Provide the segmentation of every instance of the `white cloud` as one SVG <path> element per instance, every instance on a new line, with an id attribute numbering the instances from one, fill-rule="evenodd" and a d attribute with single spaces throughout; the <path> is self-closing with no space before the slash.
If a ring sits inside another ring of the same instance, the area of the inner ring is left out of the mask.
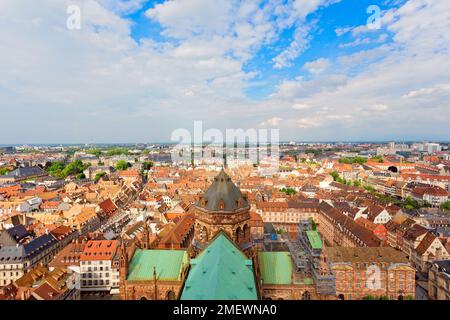
<path id="1" fill-rule="evenodd" d="M 312 106 L 308 104 L 297 103 L 295 104 L 294 104 L 292 108 L 298 110 L 302 110 L 311 109 L 312 107 Z"/>
<path id="2" fill-rule="evenodd" d="M 303 67 L 306 70 L 310 73 L 314 74 L 318 74 L 322 73 L 328 69 L 330 65 L 330 60 L 329 60 L 325 58 L 319 58 L 317 60 L 305 63 Z"/>
<path id="3" fill-rule="evenodd" d="M 99 3 L 103 5 L 106 8 L 118 14 L 125 14 L 123 15 L 131 14 L 141 9 L 147 0 L 99 0 Z"/>
<path id="4" fill-rule="evenodd" d="M 283 81 L 271 98 L 277 99 L 280 105 L 292 105 L 299 101 L 303 104 L 314 106 L 306 117 L 291 121 L 292 127 L 296 126 L 300 130 L 290 132 L 303 133 L 318 138 L 322 137 L 324 131 L 331 132 L 336 131 L 335 139 L 358 139 L 365 133 L 377 138 L 408 137 L 417 138 L 446 136 L 450 122 L 450 104 L 448 84 L 450 69 L 450 12 L 442 1 L 410 0 L 397 10 L 390 10 L 383 22 L 386 29 L 393 34 L 392 41 L 375 48 L 340 57 L 328 68 L 334 72 L 317 74 L 310 80 L 300 79 Z M 382 29 L 376 39 L 381 43 L 387 40 Z M 362 34 L 365 29 L 361 27 L 352 31 L 356 34 Z M 345 130 L 336 129 L 336 125 L 345 126 Z M 295 114 L 291 113 L 284 118 L 294 118 Z M 338 30 L 339 35 L 350 30 Z M 280 109 L 273 110 L 280 116 Z"/>
<path id="5" fill-rule="evenodd" d="M 282 119 L 278 117 L 273 117 L 261 123 L 260 126 L 267 127 L 275 127 L 279 126 L 281 122 L 284 119 Z"/>
<path id="6" fill-rule="evenodd" d="M 304 67 L 311 75 L 281 81 L 271 95 L 262 101 L 249 100 L 245 92 L 256 73 L 244 71 L 244 66 L 262 47 L 273 45 L 284 30 L 295 28 L 297 37 L 275 58 L 274 65 L 279 68 L 290 65 L 309 44 L 311 33 L 304 25 L 304 17 L 329 1 L 225 1 L 175 0 L 157 5 L 148 12 L 149 18 L 161 23 L 164 34 L 175 39 L 165 42 L 157 42 L 145 38 L 139 45 L 130 36 L 132 22 L 120 16 L 141 9 L 142 1 L 118 1 L 114 11 L 111 7 L 114 1 L 79 0 L 82 10 L 82 30 L 70 31 L 66 28 L 66 7 L 74 1 L 64 0 L 43 0 L 31 6 L 15 0 L 1 0 L 0 6 L 4 28 L 0 28 L 0 71 L 0 108 L 5 119 L 20 119 L 22 128 L 11 136 L 14 121 L 6 121 L 0 128 L 0 143 L 30 142 L 51 142 L 126 141 L 167 140 L 172 130 L 181 126 L 189 128 L 193 120 L 203 119 L 205 126 L 223 128 L 284 125 L 281 134 L 287 138 L 332 139 L 359 138 L 363 134 L 375 138 L 408 135 L 425 135 L 447 136 L 449 123 L 450 13 L 444 0 L 410 0 L 399 9 L 385 13 L 383 33 L 392 34 L 392 42 L 385 41 L 381 46 L 333 59 L 310 61 Z M 361 28 L 347 31 L 360 35 L 364 33 Z M 376 40 L 377 32 L 369 35 Z"/>

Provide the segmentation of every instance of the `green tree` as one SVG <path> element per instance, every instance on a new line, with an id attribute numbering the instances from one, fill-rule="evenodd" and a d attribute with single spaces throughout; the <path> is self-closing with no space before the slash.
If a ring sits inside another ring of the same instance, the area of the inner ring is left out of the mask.
<path id="1" fill-rule="evenodd" d="M 81 180 L 81 179 L 85 179 L 86 177 L 84 173 L 80 173 L 76 175 L 76 179 Z"/>
<path id="2" fill-rule="evenodd" d="M 443 203 L 440 207 L 442 210 L 446 211 L 450 211 L 450 201 L 447 201 Z"/>
<path id="3" fill-rule="evenodd" d="M 0 168 L 0 175 L 5 175 L 9 173 L 10 171 L 9 169 L 5 168 Z"/>
<path id="4" fill-rule="evenodd" d="M 83 173 L 84 170 L 89 167 L 89 164 L 83 164 L 81 160 L 77 160 L 67 165 L 63 162 L 59 161 L 52 163 L 47 170 L 48 173 L 52 176 L 59 178 L 65 178 L 69 176 L 70 175 L 77 175 Z"/>
<path id="5" fill-rule="evenodd" d="M 283 192 L 288 195 L 295 195 L 297 193 L 295 189 L 291 188 L 283 188 L 279 191 Z"/>
<path id="6" fill-rule="evenodd" d="M 151 162 L 143 162 L 142 167 L 143 170 L 150 170 L 150 167 L 151 169 L 154 165 L 154 163 L 150 161 Z"/>
<path id="7" fill-rule="evenodd" d="M 315 221 L 311 218 L 309 220 L 311 223 L 311 227 L 313 231 L 314 229 L 314 232 L 317 228 Z"/>
<path id="8" fill-rule="evenodd" d="M 100 149 L 90 149 L 86 151 L 87 154 L 91 154 L 96 156 L 99 157 L 100 157 L 100 156 L 102 152 Z"/>
<path id="9" fill-rule="evenodd" d="M 89 164 L 83 164 L 81 160 L 75 160 L 75 161 L 67 165 L 62 171 L 63 176 L 66 177 L 70 175 L 74 175 L 81 174 L 85 169 L 89 167 Z"/>
<path id="10" fill-rule="evenodd" d="M 121 155 L 128 155 L 128 150 L 124 148 L 113 148 L 109 150 L 108 150 L 107 154 L 110 156 Z"/>
<path id="11" fill-rule="evenodd" d="M 366 158 L 358 156 L 354 157 L 343 157 L 339 159 L 340 164 L 341 163 L 348 164 L 355 164 L 353 163 L 361 164 L 365 163 L 367 160 Z"/>
<path id="12" fill-rule="evenodd" d="M 130 166 L 131 168 L 131 164 L 127 162 L 124 160 L 119 160 L 116 164 L 115 168 L 118 170 L 125 170 L 129 168 Z"/>
<path id="13" fill-rule="evenodd" d="M 339 177 L 339 173 L 335 171 L 331 172 L 330 174 L 333 178 L 334 182 L 335 180 L 336 182 Z"/>
<path id="14" fill-rule="evenodd" d="M 402 205 L 405 209 L 417 209 L 421 207 L 419 203 L 417 201 L 410 197 L 406 197 Z"/>
<path id="15" fill-rule="evenodd" d="M 383 163 L 383 157 L 381 156 L 375 156 L 371 158 L 371 160 L 376 162 Z"/>
<path id="16" fill-rule="evenodd" d="M 59 178 L 63 178 L 63 174 L 62 172 L 66 166 L 66 165 L 64 162 L 60 161 L 55 161 L 57 162 L 54 162 L 47 168 L 47 172 L 52 176 Z"/>
<path id="17" fill-rule="evenodd" d="M 100 179 L 101 178 L 106 175 L 106 172 L 100 172 L 96 174 L 94 180 L 96 182 L 98 182 Z"/>

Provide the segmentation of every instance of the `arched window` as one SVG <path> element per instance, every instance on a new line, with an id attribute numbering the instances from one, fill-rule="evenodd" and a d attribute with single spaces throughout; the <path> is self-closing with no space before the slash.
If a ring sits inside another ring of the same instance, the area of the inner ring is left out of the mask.
<path id="1" fill-rule="evenodd" d="M 243 228 L 243 240 L 245 241 L 249 241 L 250 237 L 250 229 L 248 225 L 246 223 Z"/>
<path id="2" fill-rule="evenodd" d="M 235 232 L 235 241 L 236 243 L 240 243 L 241 239 L 241 237 L 242 235 L 241 236 L 242 231 L 241 233 L 241 229 L 242 228 L 238 227 Z"/>
<path id="3" fill-rule="evenodd" d="M 208 231 L 206 227 L 204 226 L 203 225 L 202 233 L 203 241 L 207 242 L 208 240 Z"/>
<path id="4" fill-rule="evenodd" d="M 339 294 L 338 297 L 339 300 L 345 300 L 345 296 L 343 294 Z"/>
<path id="5" fill-rule="evenodd" d="M 167 300 L 175 300 L 176 298 L 175 292 L 170 290 L 171 291 L 168 291 L 166 296 L 167 298 Z"/>
<path id="6" fill-rule="evenodd" d="M 305 291 L 302 295 L 302 300 L 311 300 L 311 296 L 309 292 L 307 291 Z"/>
<path id="7" fill-rule="evenodd" d="M 148 299 L 144 296 L 143 296 L 139 299 L 142 301 L 144 301 Z"/>

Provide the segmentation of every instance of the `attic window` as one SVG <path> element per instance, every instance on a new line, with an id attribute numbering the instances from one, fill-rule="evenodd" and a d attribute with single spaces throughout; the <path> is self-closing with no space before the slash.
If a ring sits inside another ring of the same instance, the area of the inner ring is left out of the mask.
<path id="1" fill-rule="evenodd" d="M 225 204 L 223 200 L 220 200 L 218 207 L 219 207 L 219 210 L 224 210 L 225 208 Z"/>

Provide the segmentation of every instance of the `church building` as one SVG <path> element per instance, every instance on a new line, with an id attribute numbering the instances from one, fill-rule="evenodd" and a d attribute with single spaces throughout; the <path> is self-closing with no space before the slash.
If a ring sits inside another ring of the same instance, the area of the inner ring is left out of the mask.
<path id="1" fill-rule="evenodd" d="M 194 234 L 191 245 L 182 250 L 150 249 L 145 240 L 137 243 L 122 244 L 120 263 L 120 298 L 126 300 L 152 299 L 211 300 L 247 300 L 270 299 L 310 299 L 316 294 L 313 284 L 299 279 L 289 252 L 260 252 L 252 246 L 250 216 L 250 206 L 246 197 L 232 181 L 230 177 L 222 170 L 205 193 L 200 195 L 194 210 Z"/>

